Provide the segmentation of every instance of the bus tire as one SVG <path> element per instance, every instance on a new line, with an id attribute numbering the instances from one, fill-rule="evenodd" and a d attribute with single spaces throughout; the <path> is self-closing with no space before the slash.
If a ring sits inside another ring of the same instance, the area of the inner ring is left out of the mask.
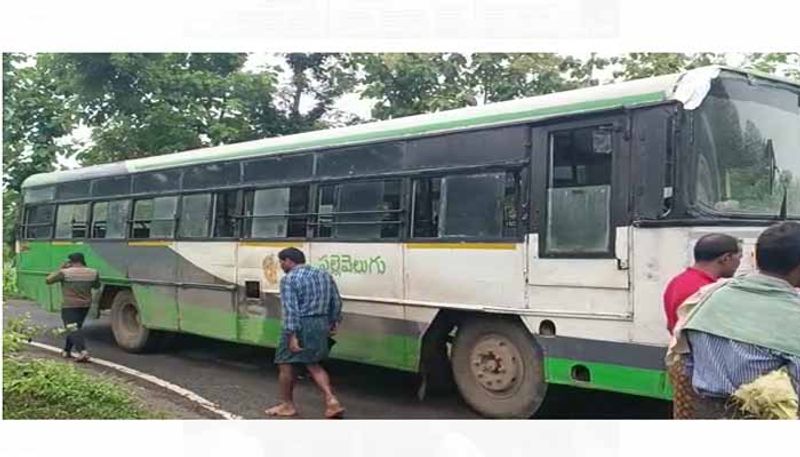
<path id="1" fill-rule="evenodd" d="M 536 412 L 544 399 L 547 385 L 544 379 L 543 358 L 542 352 L 523 325 L 510 319 L 470 319 L 460 325 L 453 346 L 451 360 L 454 378 L 462 397 L 471 408 L 484 416 L 496 418 L 529 418 Z"/>
<path id="2" fill-rule="evenodd" d="M 143 325 L 140 318 L 139 309 L 132 291 L 128 290 L 123 290 L 116 293 L 112 302 L 111 311 L 111 325 L 113 334 L 116 342 L 120 347 L 129 352 L 138 353 L 144 352 L 153 348 L 155 344 L 156 337 L 155 333 Z"/>

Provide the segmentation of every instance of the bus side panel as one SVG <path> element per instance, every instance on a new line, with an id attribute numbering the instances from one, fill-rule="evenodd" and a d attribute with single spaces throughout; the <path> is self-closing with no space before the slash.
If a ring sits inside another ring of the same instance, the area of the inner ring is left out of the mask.
<path id="1" fill-rule="evenodd" d="M 104 279 L 116 282 L 130 282 L 138 306 L 143 324 L 151 328 L 178 330 L 178 317 L 176 295 L 176 256 L 171 248 L 173 243 L 168 241 L 121 241 L 119 242 L 99 242 L 94 244 L 94 248 L 113 268 L 112 274 L 106 274 Z"/>
<path id="2" fill-rule="evenodd" d="M 633 235 L 634 242 L 633 249 L 632 271 L 635 287 L 633 291 L 634 313 L 635 323 L 631 337 L 636 343 L 667 345 L 669 335 L 666 326 L 666 319 L 663 308 L 662 295 L 668 281 L 692 263 L 694 243 L 702 236 L 709 233 L 725 233 L 742 240 L 743 256 L 738 274 L 746 273 L 754 270 L 754 247 L 756 238 L 763 228 L 747 227 L 676 227 L 654 228 L 634 228 Z"/>
<path id="3" fill-rule="evenodd" d="M 38 305 L 48 310 L 53 311 L 51 304 L 51 286 L 46 286 L 45 281 L 46 275 L 50 272 L 51 260 L 51 246 L 49 241 L 24 241 L 20 243 L 20 252 L 18 256 L 17 279 L 20 291 L 22 295 L 32 300 L 36 301 Z"/>
<path id="4" fill-rule="evenodd" d="M 344 298 L 343 308 L 344 318 L 340 331 L 336 338 L 337 343 L 332 352 L 333 357 L 400 369 L 413 370 L 415 366 L 412 346 L 416 340 L 419 332 L 415 325 L 409 326 L 405 320 L 402 302 L 403 296 L 403 246 L 398 243 L 318 243 L 311 243 L 309 259 L 311 263 L 327 270 L 335 279 L 340 293 Z"/>
<path id="5" fill-rule="evenodd" d="M 525 308 L 525 245 L 521 243 L 436 243 L 407 243 L 404 254 L 406 288 L 405 295 L 407 300 L 450 304 L 471 305 L 508 308 Z"/>
<path id="6" fill-rule="evenodd" d="M 529 329 L 538 329 L 544 320 L 553 322 L 557 333 L 553 336 L 536 335 L 536 339 L 544 351 L 545 378 L 548 383 L 567 385 L 583 388 L 604 390 L 663 399 L 671 399 L 671 391 L 663 363 L 666 345 L 647 345 L 634 343 L 628 339 L 632 328 L 632 322 L 591 318 L 577 318 L 537 316 L 526 316 L 524 320 Z M 588 380 L 579 374 L 586 373 Z"/>
<path id="7" fill-rule="evenodd" d="M 232 242 L 199 242 L 176 242 L 177 280 L 182 286 L 177 290 L 180 329 L 185 332 L 234 341 L 237 337 L 237 318 L 235 306 L 235 292 L 236 244 Z"/>
<path id="8" fill-rule="evenodd" d="M 236 268 L 234 281 L 238 290 L 236 302 L 237 336 L 239 341 L 271 347 L 276 347 L 280 331 L 280 322 L 281 310 L 279 296 L 279 282 L 283 275 L 277 256 L 278 252 L 287 247 L 295 247 L 307 253 L 306 243 L 300 242 L 272 242 L 246 241 L 238 244 L 236 252 Z M 253 290 L 248 294 L 246 288 L 248 282 Z"/>

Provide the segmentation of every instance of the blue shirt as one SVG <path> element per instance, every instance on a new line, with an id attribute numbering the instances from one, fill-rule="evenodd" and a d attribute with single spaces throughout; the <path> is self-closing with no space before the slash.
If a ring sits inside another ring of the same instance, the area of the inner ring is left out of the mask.
<path id="1" fill-rule="evenodd" d="M 341 322 L 341 299 L 335 282 L 330 274 L 324 270 L 307 265 L 298 265 L 282 278 L 280 284 L 280 291 L 283 314 L 282 318 L 284 331 L 293 333 L 301 329 L 301 318 L 313 316 L 327 316 L 330 324 Z"/>
<path id="2" fill-rule="evenodd" d="M 707 397 L 726 397 L 732 395 L 740 386 L 751 382 L 763 375 L 786 366 L 795 390 L 800 397 L 800 357 L 754 345 L 731 340 L 703 332 L 687 330 L 687 337 L 692 350 L 686 367 L 692 371 L 692 385 L 697 392 Z"/>

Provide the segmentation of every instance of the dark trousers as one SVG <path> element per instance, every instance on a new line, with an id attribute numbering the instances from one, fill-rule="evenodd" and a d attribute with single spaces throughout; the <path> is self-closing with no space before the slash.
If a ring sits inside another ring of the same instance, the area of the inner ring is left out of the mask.
<path id="1" fill-rule="evenodd" d="M 62 308 L 61 313 L 62 320 L 66 329 L 66 340 L 64 348 L 65 352 L 70 352 L 73 348 L 78 352 L 86 350 L 84 337 L 82 331 L 82 327 L 90 307 L 82 307 L 80 308 Z"/>

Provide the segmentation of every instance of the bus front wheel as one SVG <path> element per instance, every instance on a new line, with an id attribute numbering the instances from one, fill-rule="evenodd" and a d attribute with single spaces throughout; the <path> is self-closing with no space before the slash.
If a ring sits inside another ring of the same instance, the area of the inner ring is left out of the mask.
<path id="1" fill-rule="evenodd" d="M 460 325 L 454 342 L 451 356 L 454 379 L 463 398 L 474 410 L 487 417 L 506 418 L 529 418 L 535 413 L 544 399 L 546 388 L 544 377 L 542 352 L 538 348 L 528 332 L 520 323 L 504 319 L 490 319 L 486 317 L 471 319 Z"/>
<path id="2" fill-rule="evenodd" d="M 154 333 L 142 324 L 138 306 L 132 292 L 128 290 L 124 290 L 117 293 L 113 300 L 111 308 L 111 326 L 114 337 L 118 345 L 127 351 L 136 353 L 143 352 L 152 348 L 155 337 Z"/>

